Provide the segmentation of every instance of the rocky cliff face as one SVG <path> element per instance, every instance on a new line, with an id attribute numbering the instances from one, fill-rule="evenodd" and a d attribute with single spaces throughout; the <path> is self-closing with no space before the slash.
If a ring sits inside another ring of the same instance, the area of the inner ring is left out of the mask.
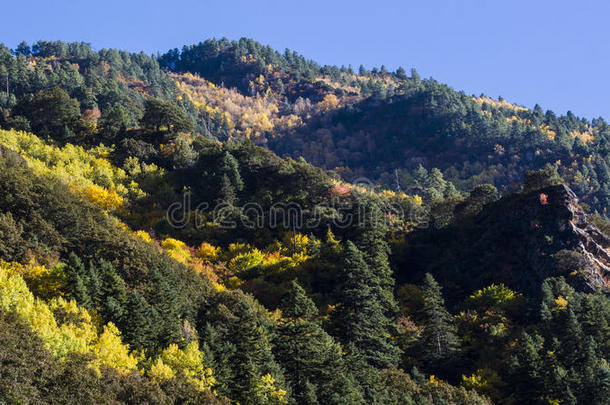
<path id="1" fill-rule="evenodd" d="M 536 294 L 543 279 L 550 277 L 564 276 L 577 290 L 589 292 L 599 290 L 610 293 L 610 238 L 588 221 L 585 213 L 578 204 L 578 197 L 565 185 L 544 188 L 539 190 L 508 195 L 493 203 L 489 204 L 476 216 L 464 219 L 446 229 L 415 232 L 408 238 L 406 250 L 396 253 L 395 260 L 399 282 L 414 282 L 421 278 L 424 272 L 430 272 L 442 281 L 449 295 L 460 296 L 493 283 L 502 282 L 519 291 L 528 294 Z"/>
<path id="2" fill-rule="evenodd" d="M 544 190 L 540 190 L 539 195 L 548 193 L 547 204 L 558 216 L 557 229 L 566 240 L 570 240 L 573 247 L 577 252 L 583 255 L 584 259 L 580 272 L 585 289 L 609 291 L 610 285 L 610 254 L 608 250 L 610 246 L 610 237 L 604 234 L 595 226 L 587 221 L 586 213 L 578 206 L 578 199 L 571 189 L 565 185 L 561 185 Z"/>

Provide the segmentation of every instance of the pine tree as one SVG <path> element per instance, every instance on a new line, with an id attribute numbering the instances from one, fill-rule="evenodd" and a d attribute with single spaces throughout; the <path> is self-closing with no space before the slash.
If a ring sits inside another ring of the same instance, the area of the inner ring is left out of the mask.
<path id="1" fill-rule="evenodd" d="M 514 355 L 509 359 L 509 368 L 510 378 L 508 382 L 513 388 L 515 395 L 515 401 L 519 403 L 536 403 L 544 397 L 545 391 L 543 387 L 543 375 L 544 361 L 540 353 L 543 351 L 543 339 L 537 335 L 532 336 L 523 332 L 519 340 L 519 345 L 516 350 Z"/>
<path id="2" fill-rule="evenodd" d="M 584 335 L 593 337 L 598 342 L 610 349 L 610 342 L 607 342 L 607 336 L 610 336 L 610 318 L 605 311 L 604 305 L 608 305 L 603 296 L 585 296 L 582 301 L 581 320 L 581 324 Z M 610 350 L 606 349 L 605 353 L 610 353 Z"/>
<path id="3" fill-rule="evenodd" d="M 291 289 L 282 301 L 280 306 L 283 316 L 287 318 L 294 318 L 292 319 L 302 318 L 308 320 L 317 314 L 317 309 L 314 303 L 307 295 L 304 289 L 294 280 L 291 285 Z"/>
<path id="4" fill-rule="evenodd" d="M 154 289 L 150 298 L 150 302 L 154 305 L 153 317 L 156 318 L 154 328 L 161 346 L 166 346 L 172 343 L 176 343 L 180 338 L 181 334 L 180 313 L 177 292 L 159 272 L 156 271 L 153 273 Z"/>
<path id="5" fill-rule="evenodd" d="M 417 183 L 420 187 L 425 187 L 427 184 L 428 174 L 429 176 L 427 169 L 426 169 L 420 164 L 413 172 L 413 176 Z"/>
<path id="6" fill-rule="evenodd" d="M 310 380 L 305 380 L 304 389 L 302 395 L 295 395 L 295 399 L 297 400 L 299 404 L 310 405 L 315 405 L 319 404 L 318 398 L 317 398 L 315 386 L 308 381 Z"/>
<path id="7" fill-rule="evenodd" d="M 214 372 L 214 375 L 217 381 L 215 389 L 223 395 L 227 395 L 232 389 L 230 385 L 232 380 L 233 370 L 234 365 L 230 362 L 237 349 L 235 345 L 219 333 L 215 327 L 207 321 L 204 326 L 200 331 L 200 335 L 202 343 L 202 351 L 206 354 L 206 358 Z"/>
<path id="8" fill-rule="evenodd" d="M 557 167 L 548 163 L 543 169 L 537 170 L 527 171 L 524 177 L 524 183 L 523 187 L 525 191 L 531 191 L 550 186 L 561 184 L 563 180 L 562 180 L 557 171 Z"/>
<path id="9" fill-rule="evenodd" d="M 236 191 L 227 174 L 223 174 L 220 181 L 220 197 L 219 202 L 230 205 L 234 205 L 236 201 Z"/>
<path id="10" fill-rule="evenodd" d="M 337 394 L 341 397 L 350 397 L 354 388 L 344 384 L 339 378 L 347 373 L 342 356 L 341 349 L 313 318 L 318 314 L 314 303 L 307 296 L 303 288 L 293 281 L 291 290 L 282 301 L 280 306 L 284 319 L 279 323 L 274 352 L 277 361 L 283 366 L 287 380 L 292 389 L 293 395 L 297 403 L 317 403 L 330 404 L 335 403 L 332 396 Z"/>
<path id="11" fill-rule="evenodd" d="M 367 205 L 364 221 L 365 229 L 360 238 L 358 244 L 362 251 L 367 265 L 375 275 L 374 279 L 375 283 L 370 286 L 381 300 L 386 316 L 393 319 L 399 310 L 394 295 L 395 280 L 394 280 L 388 257 L 390 249 L 386 241 L 387 228 L 385 227 L 383 213 L 376 203 L 371 203 Z"/>
<path id="12" fill-rule="evenodd" d="M 93 308 L 100 309 L 102 305 L 103 297 L 102 284 L 102 280 L 99 272 L 97 268 L 92 261 L 90 262 L 88 272 L 88 280 L 87 284 L 89 295 L 91 299 L 91 304 Z"/>
<path id="13" fill-rule="evenodd" d="M 121 322 L 121 328 L 124 339 L 130 346 L 131 348 L 136 350 L 150 348 L 153 342 L 153 330 L 152 325 L 153 317 L 151 309 L 141 295 L 136 290 L 128 295 L 124 313 Z"/>
<path id="14" fill-rule="evenodd" d="M 127 297 L 127 293 L 124 281 L 118 274 L 113 266 L 108 262 L 101 260 L 99 263 L 98 269 L 101 280 L 102 313 L 106 319 L 112 321 L 117 324 L 119 324 L 124 312 L 124 307 Z"/>
<path id="15" fill-rule="evenodd" d="M 610 368 L 606 362 L 604 361 L 602 365 L 599 369 L 596 376 L 595 385 L 593 405 L 600 405 L 607 404 L 608 398 L 610 398 Z"/>
<path id="16" fill-rule="evenodd" d="M 335 316 L 335 323 L 341 340 L 347 344 L 351 344 L 358 353 L 369 363 L 380 368 L 386 368 L 397 363 L 400 351 L 391 339 L 392 320 L 388 318 L 383 304 L 384 296 L 380 294 L 379 287 L 380 283 L 378 275 L 369 268 L 361 251 L 349 240 L 346 244 L 343 273 L 344 283 L 339 294 L 341 304 Z"/>
<path id="17" fill-rule="evenodd" d="M 421 79 L 420 76 L 415 68 L 412 68 L 411 71 L 411 78 L 415 83 L 419 83 Z"/>
<path id="18" fill-rule="evenodd" d="M 429 173 L 425 181 L 425 189 L 423 193 L 424 199 L 429 202 L 433 202 L 439 200 L 443 198 L 447 183 L 444 179 L 441 171 L 437 168 L 433 168 Z"/>
<path id="19" fill-rule="evenodd" d="M 83 277 L 86 276 L 86 270 L 84 265 L 80 258 L 73 252 L 71 252 L 67 259 L 66 266 L 66 272 L 69 276 L 73 274 Z"/>
<path id="20" fill-rule="evenodd" d="M 395 74 L 397 78 L 403 80 L 407 78 L 406 72 L 404 68 L 401 66 L 399 66 L 396 70 Z"/>
<path id="21" fill-rule="evenodd" d="M 124 281 L 118 274 L 112 264 L 106 261 L 102 260 L 99 263 L 98 270 L 101 277 L 101 292 L 104 297 L 112 297 L 120 303 L 125 303 L 127 296 L 127 294 Z"/>
<path id="22" fill-rule="evenodd" d="M 93 309 L 92 302 L 87 286 L 87 272 L 84 265 L 78 256 L 72 252 L 69 256 L 67 261 L 65 270 L 68 282 L 67 289 L 70 296 L 76 300 L 81 305 L 88 309 Z"/>
<path id="23" fill-rule="evenodd" d="M 583 353 L 582 351 L 584 340 L 583 342 L 582 328 L 574 312 L 569 305 L 566 313 L 561 315 L 559 325 L 559 330 L 561 330 L 561 338 L 560 355 L 564 363 L 568 367 L 572 367 L 581 362 Z"/>
<path id="24" fill-rule="evenodd" d="M 84 279 L 79 275 L 77 275 L 73 282 L 71 294 L 72 297 L 82 306 L 90 310 L 93 309 L 92 305 L 92 301 L 90 297 L 89 292 L 86 285 Z"/>
<path id="25" fill-rule="evenodd" d="M 444 305 L 444 300 L 442 297 L 441 288 L 431 274 L 427 273 L 424 279 L 424 283 L 422 288 L 424 296 L 424 307 L 423 311 L 425 318 L 424 329 L 422 333 L 421 340 L 425 357 L 432 361 L 446 360 L 449 359 L 459 351 L 460 344 L 453 318 Z"/>
<path id="26" fill-rule="evenodd" d="M 222 155 L 219 167 L 220 182 L 219 187 L 219 198 L 218 202 L 227 204 L 234 205 L 237 199 L 237 193 L 243 189 L 244 184 L 239 171 L 239 166 L 237 161 L 233 155 L 230 152 L 226 151 Z"/>
<path id="27" fill-rule="evenodd" d="M 200 321 L 211 325 L 203 330 L 201 334 L 203 342 L 212 350 L 215 368 L 215 375 L 219 382 L 218 389 L 220 393 L 244 404 L 264 403 L 260 397 L 262 393 L 260 387 L 261 379 L 268 374 L 275 380 L 274 386 L 280 389 L 286 389 L 284 374 L 273 356 L 269 328 L 263 315 L 252 298 L 239 291 L 234 291 L 226 293 L 218 294 L 213 301 L 208 303 L 199 316 Z"/>

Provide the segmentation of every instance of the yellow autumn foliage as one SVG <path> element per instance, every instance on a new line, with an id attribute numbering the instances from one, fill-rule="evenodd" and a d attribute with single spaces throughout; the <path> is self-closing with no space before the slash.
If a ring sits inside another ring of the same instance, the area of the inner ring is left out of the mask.
<path id="1" fill-rule="evenodd" d="M 191 250 L 183 241 L 172 238 L 166 238 L 161 242 L 161 246 L 169 256 L 177 261 L 191 267 L 197 274 L 205 274 L 207 278 L 211 281 L 215 288 L 220 291 L 224 289 L 218 282 L 218 277 L 214 272 L 210 260 L 205 260 L 200 255 L 205 255 L 206 253 L 212 256 L 219 253 L 221 250 L 210 245 L 202 244 L 203 250 L 200 249 L 192 255 Z"/>
<path id="2" fill-rule="evenodd" d="M 509 109 L 516 112 L 523 111 L 527 111 L 527 107 L 520 106 L 515 104 L 509 103 L 504 100 L 495 100 L 488 97 L 475 97 L 474 99 L 479 105 L 483 105 L 485 103 L 494 107 L 499 108 L 504 108 Z"/>
<path id="3" fill-rule="evenodd" d="M 179 240 L 172 238 L 165 238 L 161 243 L 161 245 L 166 252 L 173 258 L 178 261 L 184 264 L 188 264 L 191 259 L 191 254 L 188 248 L 185 243 Z"/>
<path id="4" fill-rule="evenodd" d="M 330 93 L 330 94 L 325 95 L 324 99 L 318 103 L 317 102 L 316 108 L 323 112 L 327 112 L 336 108 L 339 106 L 339 100 L 335 94 Z"/>
<path id="5" fill-rule="evenodd" d="M 8 263 L 0 261 L 0 265 L 7 271 L 14 275 L 18 275 L 22 277 L 30 289 L 36 296 L 48 299 L 64 295 L 62 291 L 66 284 L 66 277 L 63 269 L 63 265 L 59 264 L 50 268 L 38 264 L 33 261 L 24 265 L 17 263 Z"/>
<path id="6" fill-rule="evenodd" d="M 118 329 L 111 323 L 104 326 L 103 332 L 99 334 L 87 310 L 78 306 L 74 300 L 69 301 L 59 297 L 54 298 L 47 303 L 39 298 L 35 298 L 22 277 L 19 273 L 21 265 L 0 261 L 0 309 L 16 313 L 41 339 L 52 355 L 62 361 L 71 353 L 93 354 L 93 360 L 89 363 L 93 369 L 99 371 L 101 366 L 111 367 L 124 374 L 136 369 L 137 359 L 129 353 L 128 346 L 122 343 Z"/>
<path id="7" fill-rule="evenodd" d="M 197 257 L 203 260 L 204 263 L 211 263 L 217 261 L 219 257 L 221 250 L 219 247 L 216 247 L 206 242 L 203 242 L 198 249 L 196 253 Z"/>
<path id="8" fill-rule="evenodd" d="M 120 196 L 113 190 L 106 189 L 95 184 L 90 184 L 82 190 L 83 195 L 91 202 L 99 206 L 107 211 L 115 211 L 119 208 L 123 206 L 123 198 Z"/>
<path id="9" fill-rule="evenodd" d="M 123 205 L 125 197 L 129 196 L 140 197 L 145 195 L 136 182 L 131 179 L 123 169 L 115 167 L 108 158 L 110 154 L 110 149 L 102 144 L 89 149 L 79 146 L 68 144 L 61 147 L 46 142 L 35 135 L 27 132 L 11 130 L 0 130 L 0 144 L 20 154 L 37 175 L 51 177 L 71 186 L 73 190 L 82 194 L 92 202 L 109 211 L 115 210 Z"/>
<path id="10" fill-rule="evenodd" d="M 138 231 L 133 232 L 133 235 L 143 240 L 148 243 L 152 243 L 152 239 L 148 232 L 142 230 L 138 230 Z"/>
<path id="11" fill-rule="evenodd" d="M 270 100 L 267 85 L 262 75 L 251 81 L 251 87 L 258 93 L 252 97 L 244 96 L 235 89 L 216 86 L 212 83 L 196 75 L 187 73 L 182 75 L 176 74 L 170 74 L 185 98 L 190 99 L 198 110 L 218 121 L 227 128 L 229 132 L 241 137 L 256 140 L 263 139 L 266 133 L 299 125 L 303 122 L 297 114 L 290 117 L 280 116 L 278 103 Z"/>
<path id="12" fill-rule="evenodd" d="M 92 351 L 96 358 L 91 363 L 92 368 L 99 372 L 101 366 L 111 367 L 115 369 L 120 373 L 125 374 L 136 369 L 138 362 L 136 357 L 130 354 L 127 345 L 122 344 L 120 336 L 120 332 L 116 326 L 112 323 L 108 323 L 104 328 L 98 339 L 92 346 Z"/>
<path id="13" fill-rule="evenodd" d="M 177 344 L 172 344 L 163 350 L 158 358 L 148 372 L 148 375 L 155 380 L 159 381 L 173 378 L 178 373 L 182 373 L 186 376 L 187 380 L 203 391 L 211 388 L 215 385 L 212 369 L 204 367 L 204 354 L 199 349 L 198 342 L 194 341 L 187 345 L 184 349 L 180 349 Z"/>
<path id="14" fill-rule="evenodd" d="M 276 381 L 274 377 L 269 374 L 264 374 L 261 378 L 257 385 L 258 390 L 257 394 L 262 397 L 260 400 L 265 402 L 261 403 L 267 403 L 271 401 L 281 403 L 287 403 L 286 394 L 287 394 L 286 390 L 276 387 L 275 383 Z"/>
<path id="15" fill-rule="evenodd" d="M 568 300 L 562 296 L 558 296 L 555 300 L 555 302 L 556 306 L 552 309 L 555 311 L 563 311 L 567 309 L 568 305 Z"/>

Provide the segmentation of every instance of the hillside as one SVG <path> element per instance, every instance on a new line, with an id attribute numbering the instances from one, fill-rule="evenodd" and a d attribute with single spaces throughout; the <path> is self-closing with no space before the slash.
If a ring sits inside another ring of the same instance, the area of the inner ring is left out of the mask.
<path id="1" fill-rule="evenodd" d="M 273 110 L 257 109 L 266 125 L 251 125 L 252 133 L 241 130 L 211 132 L 221 140 L 229 136 L 249 138 L 281 155 L 304 158 L 313 165 L 337 171 L 346 181 L 365 176 L 390 188 L 416 192 L 431 182 L 421 172 L 438 168 L 446 181 L 453 183 L 459 191 L 470 191 L 476 184 L 491 183 L 502 189 L 514 190 L 527 170 L 538 169 L 549 163 L 557 165 L 562 176 L 586 204 L 603 214 L 608 202 L 608 124 L 601 118 L 590 121 L 572 115 L 558 116 L 537 106 L 531 110 L 501 99 L 495 100 L 485 96 L 471 96 L 431 79 L 422 79 L 414 69 L 408 77 L 402 68 L 390 73 L 383 66 L 369 71 L 362 67 L 356 72 L 350 67 L 320 66 L 290 51 L 281 54 L 248 39 L 231 42 L 224 40 L 213 40 L 169 52 L 160 58 L 160 64 L 173 71 L 198 75 L 216 85 L 234 89 L 244 96 L 241 105 L 263 102 Z M 216 97 L 196 90 L 197 86 L 182 87 L 187 96 L 197 92 L 199 105 L 214 105 Z M 232 121 L 238 121 L 232 109 L 228 108 Z M 178 83 L 189 82 L 179 76 Z M 241 115 L 254 116 L 244 110 Z"/>
<path id="2" fill-rule="evenodd" d="M 606 215 L 608 181 L 607 123 L 528 109 L 502 100 L 465 95 L 413 71 L 322 66 L 288 50 L 282 53 L 251 40 L 229 41 L 209 40 L 155 57 L 115 50 L 95 51 L 85 43 L 40 42 L 11 50 L 0 46 L 0 78 L 8 78 L 8 90 L 0 99 L 0 403 L 32 403 L 435 404 L 606 404 L 610 393 L 610 223 Z"/>
<path id="3" fill-rule="evenodd" d="M 610 257 L 607 250 L 610 245 L 610 240 L 595 224 L 580 207 L 576 196 L 571 189 L 561 184 L 504 196 L 500 200 L 488 203 L 477 213 L 461 214 L 468 209 L 466 204 L 455 207 L 456 219 L 449 225 L 441 229 L 428 229 L 411 232 L 404 244 L 396 247 L 396 275 L 398 280 L 411 281 L 417 280 L 427 272 L 434 274 L 456 296 L 499 281 L 516 290 L 536 295 L 538 287 L 543 280 L 550 277 L 563 277 L 578 290 L 586 292 L 610 291 Z"/>

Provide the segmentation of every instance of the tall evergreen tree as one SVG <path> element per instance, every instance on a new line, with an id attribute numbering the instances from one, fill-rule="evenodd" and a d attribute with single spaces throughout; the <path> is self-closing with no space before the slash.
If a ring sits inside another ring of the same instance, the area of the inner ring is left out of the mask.
<path id="1" fill-rule="evenodd" d="M 387 231 L 382 211 L 376 203 L 370 203 L 365 207 L 364 230 L 358 242 L 358 246 L 362 251 L 366 263 L 375 276 L 375 283 L 370 286 L 381 300 L 386 316 L 394 318 L 399 310 L 394 295 L 395 280 L 394 280 L 388 257 L 390 249 L 386 241 Z"/>
<path id="2" fill-rule="evenodd" d="M 124 312 L 127 298 L 127 292 L 124 281 L 118 274 L 112 264 L 106 261 L 102 260 L 99 263 L 98 269 L 101 280 L 102 308 L 102 312 L 106 319 L 112 321 L 117 324 L 119 324 Z"/>
<path id="3" fill-rule="evenodd" d="M 72 252 L 69 256 L 67 261 L 65 270 L 67 278 L 67 289 L 70 296 L 76 300 L 81 305 L 88 309 L 93 309 L 92 304 L 93 304 L 87 287 L 88 277 L 84 264 L 76 254 Z"/>
<path id="4" fill-rule="evenodd" d="M 509 379 L 508 381 L 514 389 L 514 397 L 517 402 L 526 403 L 538 403 L 544 397 L 543 380 L 543 374 L 544 360 L 541 354 L 544 340 L 540 336 L 535 334 L 532 336 L 523 332 L 519 340 L 519 345 L 511 357 L 508 362 Z"/>
<path id="5" fill-rule="evenodd" d="M 583 343 L 584 343 L 581 326 L 572 308 L 568 307 L 561 315 L 558 324 L 560 330 L 562 330 L 562 336 L 560 350 L 560 354 L 566 367 L 573 367 L 582 360 L 583 350 Z"/>
<path id="6" fill-rule="evenodd" d="M 287 380 L 292 389 L 293 395 L 297 403 L 310 404 L 337 404 L 337 398 L 358 398 L 359 394 L 354 384 L 345 384 L 344 378 L 350 378 L 343 360 L 341 349 L 313 318 L 318 314 L 314 303 L 307 296 L 302 287 L 293 281 L 291 290 L 283 300 L 280 306 L 283 317 L 278 327 L 274 351 L 276 358 L 284 368 Z"/>
<path id="7" fill-rule="evenodd" d="M 350 240 L 346 244 L 343 273 L 344 283 L 339 294 L 339 300 L 341 304 L 335 316 L 335 324 L 342 342 L 352 346 L 368 363 L 380 368 L 386 368 L 398 362 L 400 351 L 391 339 L 391 334 L 393 322 L 386 314 L 383 303 L 384 297 L 376 286 L 380 285 L 379 276 L 367 266 L 363 253 Z"/>
<path id="8" fill-rule="evenodd" d="M 128 295 L 124 313 L 121 322 L 122 335 L 131 348 L 136 350 L 150 348 L 153 344 L 154 339 L 152 321 L 153 323 L 153 315 L 151 309 L 139 292 L 135 291 Z"/>
<path id="9" fill-rule="evenodd" d="M 275 381 L 273 386 L 277 389 L 286 389 L 283 372 L 273 356 L 271 344 L 271 327 L 252 298 L 238 291 L 219 294 L 204 307 L 199 315 L 200 324 L 205 326 L 199 330 L 203 342 L 212 352 L 214 359 L 214 363 L 219 371 L 217 375 L 219 392 L 243 404 L 253 404 L 264 403 L 260 386 L 263 377 L 269 374 Z"/>
<path id="10" fill-rule="evenodd" d="M 94 263 L 90 261 L 89 265 L 88 274 L 87 280 L 88 279 L 87 285 L 92 307 L 99 310 L 102 305 L 103 296 L 102 285 L 102 279 L 98 270 Z"/>
<path id="11" fill-rule="evenodd" d="M 180 308 L 179 310 L 178 294 L 168 281 L 158 270 L 153 273 L 154 288 L 149 301 L 154 305 L 153 315 L 156 319 L 154 328 L 158 336 L 158 343 L 162 346 L 166 346 L 172 343 L 176 343 L 181 338 Z"/>
<path id="12" fill-rule="evenodd" d="M 610 367 L 607 362 L 604 361 L 602 365 L 599 369 L 596 376 L 595 385 L 594 398 L 593 405 L 601 405 L 606 403 L 610 397 Z"/>
<path id="13" fill-rule="evenodd" d="M 225 203 L 231 205 L 235 204 L 238 192 L 242 190 L 244 185 L 243 181 L 239 172 L 239 164 L 233 155 L 228 151 L 224 151 L 219 166 L 219 196 L 218 203 Z"/>
<path id="14" fill-rule="evenodd" d="M 430 360 L 434 361 L 445 360 L 449 359 L 459 351 L 460 343 L 457 334 L 457 330 L 453 318 L 444 305 L 444 300 L 442 297 L 441 288 L 431 274 L 426 273 L 422 289 L 424 296 L 424 306 L 423 311 L 425 318 L 424 329 L 422 333 L 421 340 L 425 356 Z"/>

